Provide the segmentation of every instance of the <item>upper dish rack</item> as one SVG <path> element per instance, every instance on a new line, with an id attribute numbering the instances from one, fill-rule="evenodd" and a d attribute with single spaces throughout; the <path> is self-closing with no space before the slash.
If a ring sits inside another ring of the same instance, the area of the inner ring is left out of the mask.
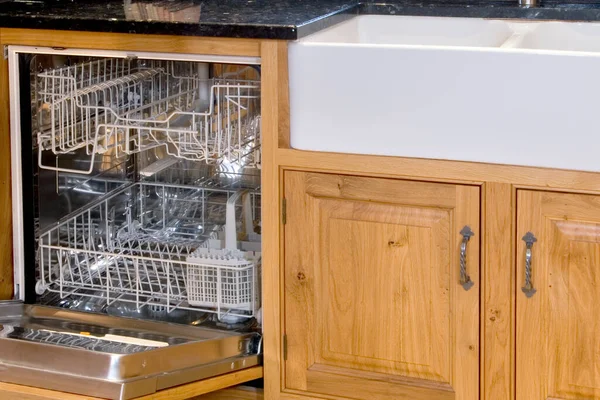
<path id="1" fill-rule="evenodd" d="M 195 161 L 236 163 L 260 168 L 260 85 L 258 81 L 227 78 L 200 79 L 200 64 L 187 62 L 111 58 L 101 59 L 38 73 L 39 105 L 44 121 L 42 131 L 38 133 L 38 163 L 41 168 L 59 171 L 91 174 L 97 154 L 107 154 L 117 157 L 136 153 L 163 145 L 169 155 Z M 48 150 L 58 155 L 71 153 L 84 148 L 90 162 L 88 170 L 76 170 L 43 164 L 42 152 Z"/>

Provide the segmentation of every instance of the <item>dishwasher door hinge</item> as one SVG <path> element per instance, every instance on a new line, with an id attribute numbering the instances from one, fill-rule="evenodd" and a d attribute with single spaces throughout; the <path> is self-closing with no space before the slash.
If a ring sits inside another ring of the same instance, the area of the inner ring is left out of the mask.
<path id="1" fill-rule="evenodd" d="M 283 358 L 285 362 L 287 360 L 288 352 L 287 334 L 284 334 L 283 337 Z"/>
<path id="2" fill-rule="evenodd" d="M 283 198 L 282 201 L 282 224 L 285 225 L 287 221 L 287 202 L 285 198 Z"/>
<path id="3" fill-rule="evenodd" d="M 4 45 L 3 48 L 3 57 L 6 61 L 8 58 L 8 45 Z"/>

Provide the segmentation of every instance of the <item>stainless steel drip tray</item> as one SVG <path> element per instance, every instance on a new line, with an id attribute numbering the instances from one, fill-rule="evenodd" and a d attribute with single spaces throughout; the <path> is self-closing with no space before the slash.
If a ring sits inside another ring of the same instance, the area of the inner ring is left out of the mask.
<path id="1" fill-rule="evenodd" d="M 154 322 L 107 316 L 12 302 L 0 303 L 0 381 L 29 385 L 111 399 L 128 399 L 152 393 L 170 387 L 254 366 L 260 364 L 260 335 L 256 333 L 238 333 L 188 326 Z"/>

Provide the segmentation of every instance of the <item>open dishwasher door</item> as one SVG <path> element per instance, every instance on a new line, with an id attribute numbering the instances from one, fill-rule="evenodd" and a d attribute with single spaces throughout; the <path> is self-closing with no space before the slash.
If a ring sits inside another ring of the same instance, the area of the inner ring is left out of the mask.
<path id="1" fill-rule="evenodd" d="M 151 394 L 164 389 L 261 365 L 260 284 L 261 280 L 260 103 L 260 59 L 249 57 L 212 57 L 9 46 L 13 201 L 15 302 L 0 303 L 0 381 L 104 398 L 124 400 Z"/>
<path id="2" fill-rule="evenodd" d="M 258 365 L 260 361 L 261 336 L 257 333 L 241 334 L 190 326 L 143 321 L 128 318 L 105 316 L 41 306 L 24 305 L 17 302 L 0 303 L 0 379 L 3 381 L 104 398 L 125 400 L 154 393 L 164 389 Z"/>

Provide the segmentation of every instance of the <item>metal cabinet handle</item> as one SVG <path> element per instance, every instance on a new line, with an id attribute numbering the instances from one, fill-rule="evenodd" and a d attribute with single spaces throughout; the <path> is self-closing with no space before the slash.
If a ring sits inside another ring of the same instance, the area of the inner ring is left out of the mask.
<path id="1" fill-rule="evenodd" d="M 467 244 L 469 240 L 474 234 L 474 233 L 469 226 L 464 226 L 460 232 L 463 237 L 462 242 L 460 248 L 460 283 L 465 290 L 469 290 L 474 284 L 470 277 L 467 273 L 466 263 L 467 249 Z"/>
<path id="2" fill-rule="evenodd" d="M 532 248 L 537 239 L 532 232 L 527 232 L 522 239 L 526 243 L 525 262 L 525 283 L 522 290 L 528 298 L 532 297 L 536 292 L 536 290 L 533 286 L 531 278 L 532 268 L 531 264 L 532 260 Z"/>

